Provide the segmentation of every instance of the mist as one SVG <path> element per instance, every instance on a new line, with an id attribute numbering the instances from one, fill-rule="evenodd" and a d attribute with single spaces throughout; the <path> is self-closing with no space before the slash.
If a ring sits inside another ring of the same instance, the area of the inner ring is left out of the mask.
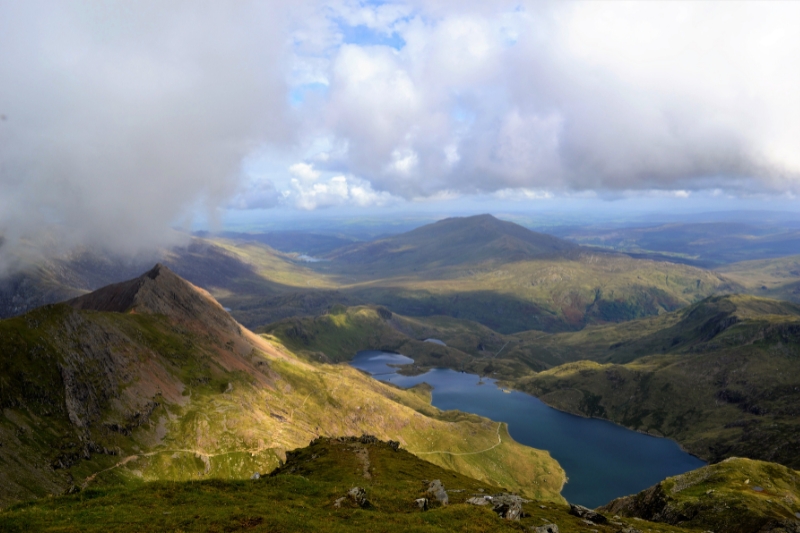
<path id="1" fill-rule="evenodd" d="M 23 248 L 35 250 L 44 242 L 50 250 L 88 244 L 125 255 L 180 242 L 182 234 L 169 228 L 189 223 L 195 210 L 211 212 L 237 188 L 241 159 L 262 142 L 287 142 L 292 135 L 284 107 L 285 86 L 283 60 L 289 23 L 278 3 L 122 3 L 4 2 L 0 19 L 0 130 L 0 233 L 5 237 L 1 255 L 7 259 Z"/>

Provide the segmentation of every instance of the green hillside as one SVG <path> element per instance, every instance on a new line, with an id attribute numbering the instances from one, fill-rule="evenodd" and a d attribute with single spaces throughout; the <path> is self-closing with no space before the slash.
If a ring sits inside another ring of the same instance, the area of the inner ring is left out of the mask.
<path id="1" fill-rule="evenodd" d="M 156 531 L 269 531 L 346 532 L 353 531 L 404 532 L 409 531 L 430 532 L 547 531 L 535 528 L 554 524 L 558 531 L 566 533 L 586 531 L 587 521 L 571 514 L 566 504 L 522 499 L 499 488 L 442 468 L 417 458 L 403 449 L 396 450 L 387 442 L 374 442 L 371 438 L 316 439 L 307 447 L 287 453 L 286 462 L 269 475 L 256 480 L 141 483 L 127 487 L 93 488 L 76 494 L 16 505 L 0 512 L 0 531 L 115 532 Z M 599 532 L 633 531 L 672 532 L 686 531 L 673 526 L 623 518 L 589 526 Z M 519 503 L 523 516 L 518 520 L 501 518 L 502 501 Z M 433 480 L 440 480 L 449 502 L 444 506 L 427 490 Z M 347 496 L 349 489 L 362 487 L 366 501 L 361 505 Z M 469 498 L 486 502 L 485 496 L 493 497 L 492 503 L 480 506 L 466 503 Z M 416 499 L 428 498 L 429 508 L 424 511 L 418 507 Z"/>
<path id="2" fill-rule="evenodd" d="M 271 471 L 291 450 L 319 436 L 358 435 L 369 432 L 381 438 L 395 440 L 412 453 L 425 453 L 426 459 L 496 486 L 503 486 L 545 500 L 559 501 L 564 473 L 549 454 L 514 443 L 502 425 L 474 415 L 440 411 L 430 406 L 430 393 L 423 388 L 405 391 L 379 382 L 348 366 L 313 363 L 298 357 L 275 340 L 264 339 L 241 327 L 209 296 L 160 265 L 139 278 L 105 288 L 64 304 L 43 307 L 17 318 L 0 321 L 0 503 L 60 493 L 73 487 L 154 481 L 187 481 L 213 478 L 246 479 L 255 471 Z"/>

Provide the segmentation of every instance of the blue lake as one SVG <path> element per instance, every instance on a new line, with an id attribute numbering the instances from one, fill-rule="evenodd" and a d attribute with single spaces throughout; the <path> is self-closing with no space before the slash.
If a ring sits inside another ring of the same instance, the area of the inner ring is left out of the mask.
<path id="1" fill-rule="evenodd" d="M 432 404 L 442 410 L 457 409 L 507 423 L 510 435 L 517 441 L 528 446 L 549 451 L 565 471 L 569 480 L 561 494 L 569 501 L 592 508 L 605 504 L 614 498 L 638 492 L 668 477 L 704 466 L 705 462 L 685 452 L 673 441 L 638 433 L 606 421 L 579 417 L 553 409 L 534 397 L 517 391 L 505 392 L 496 386 L 495 380 L 484 378 L 481 383 L 478 376 L 446 369 L 435 369 L 418 376 L 398 375 L 392 365 L 413 363 L 412 359 L 401 355 L 375 351 L 364 351 L 357 354 L 350 364 L 371 374 L 378 379 L 406 388 L 425 382 L 433 387 Z"/>

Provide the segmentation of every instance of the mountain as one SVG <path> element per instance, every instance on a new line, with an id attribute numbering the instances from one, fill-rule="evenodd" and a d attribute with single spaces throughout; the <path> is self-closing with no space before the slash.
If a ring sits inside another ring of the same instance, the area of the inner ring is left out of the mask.
<path id="1" fill-rule="evenodd" d="M 565 256 L 579 248 L 575 244 L 549 235 L 534 232 L 511 222 L 502 221 L 489 214 L 468 217 L 445 219 L 399 235 L 395 235 L 374 241 L 346 246 L 333 251 L 327 255 L 328 259 L 361 270 L 375 270 L 382 275 L 400 270 L 420 271 L 454 266 L 477 265 L 486 263 L 501 264 L 535 258 L 548 258 Z"/>
<path id="2" fill-rule="evenodd" d="M 772 532 L 779 533 L 800 531 L 800 472 L 773 463 L 737 458 L 731 458 L 722 462 L 670 478 L 638 494 L 617 499 L 600 508 L 599 512 L 666 523 L 699 530 L 723 531 L 729 533 Z"/>
<path id="3" fill-rule="evenodd" d="M 160 264 L 138 278 L 112 285 L 62 304 L 48 305 L 0 323 L 0 503 L 60 493 L 82 487 L 137 484 L 143 481 L 186 481 L 212 478 L 247 479 L 255 471 L 270 471 L 286 460 L 286 452 L 321 436 L 360 435 L 368 431 L 383 439 L 397 441 L 411 453 L 425 453 L 428 460 L 496 486 L 504 486 L 545 500 L 558 501 L 564 473 L 549 454 L 514 443 L 503 426 L 480 417 L 454 412 L 441 412 L 430 406 L 430 392 L 423 387 L 405 391 L 376 381 L 349 366 L 314 363 L 291 352 L 275 339 L 255 335 L 233 320 L 208 293 L 193 286 Z"/>

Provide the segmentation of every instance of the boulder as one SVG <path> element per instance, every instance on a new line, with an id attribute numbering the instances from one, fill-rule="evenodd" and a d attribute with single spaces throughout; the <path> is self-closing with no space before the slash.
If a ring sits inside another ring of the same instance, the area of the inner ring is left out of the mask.
<path id="1" fill-rule="evenodd" d="M 427 491 L 428 494 L 432 494 L 441 505 L 446 506 L 449 502 L 449 498 L 447 492 L 446 492 L 442 483 L 440 480 L 437 479 L 430 482 Z"/>
<path id="2" fill-rule="evenodd" d="M 260 479 L 260 473 L 256 472 L 251 476 L 250 480 L 256 480 Z"/>
<path id="3" fill-rule="evenodd" d="M 428 510 L 429 506 L 429 500 L 426 498 L 419 498 L 414 501 L 420 510 L 424 511 Z"/>
<path id="4" fill-rule="evenodd" d="M 595 524 L 603 524 L 607 523 L 607 518 L 604 516 L 592 510 L 582 506 L 574 504 L 570 504 L 570 508 L 569 513 L 573 515 L 583 519 L 588 520 Z"/>
<path id="5" fill-rule="evenodd" d="M 353 487 L 348 492 L 346 496 L 336 499 L 334 503 L 334 508 L 341 508 L 345 502 L 349 500 L 358 507 L 364 508 L 370 505 L 366 497 L 366 491 L 360 487 Z"/>
<path id="6" fill-rule="evenodd" d="M 466 500 L 466 503 L 479 506 L 488 505 L 491 500 L 491 496 L 475 496 L 477 497 L 472 497 Z"/>
<path id="7" fill-rule="evenodd" d="M 537 527 L 531 529 L 536 533 L 559 533 L 559 527 L 555 524 L 547 524 Z"/>
<path id="8" fill-rule="evenodd" d="M 347 496 L 349 498 L 357 505 L 362 508 L 367 507 L 369 503 L 366 497 L 366 492 L 363 488 L 359 487 L 353 487 L 348 491 Z"/>

